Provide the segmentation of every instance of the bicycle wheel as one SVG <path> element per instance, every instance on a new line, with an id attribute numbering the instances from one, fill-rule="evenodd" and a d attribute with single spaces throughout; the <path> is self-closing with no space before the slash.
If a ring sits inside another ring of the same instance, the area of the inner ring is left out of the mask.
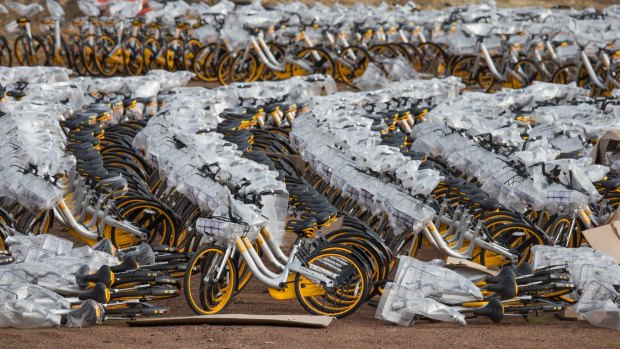
<path id="1" fill-rule="evenodd" d="M 121 64 L 123 64 L 123 53 L 121 49 L 117 49 L 114 39 L 106 35 L 101 35 L 96 42 L 95 57 L 95 62 L 100 73 L 106 77 L 110 77 L 116 74 Z"/>
<path id="2" fill-rule="evenodd" d="M 156 242 L 162 245 L 176 246 L 178 235 L 180 231 L 180 223 L 167 208 L 162 205 L 155 202 L 145 200 L 135 200 L 119 207 L 121 218 L 135 224 L 149 234 L 147 243 L 152 243 Z M 131 233 L 112 228 L 110 238 L 114 245 L 120 248 L 132 246 L 140 242 L 139 238 Z"/>
<path id="3" fill-rule="evenodd" d="M 215 314 L 221 311 L 227 306 L 236 290 L 237 284 L 237 272 L 235 264 L 230 257 L 224 262 L 225 250 L 219 247 L 212 245 L 205 245 L 196 252 L 188 264 L 184 278 L 184 292 L 187 303 L 194 312 L 201 315 Z M 219 269 L 223 264 L 223 271 L 218 275 Z"/>
<path id="4" fill-rule="evenodd" d="M 306 48 L 297 53 L 296 59 L 300 64 L 292 64 L 292 76 L 304 76 L 313 74 L 334 75 L 335 70 L 333 61 L 327 52 L 318 48 Z"/>
<path id="5" fill-rule="evenodd" d="M 183 59 L 184 69 L 188 71 L 193 71 L 193 65 L 194 59 L 199 51 L 201 50 L 202 44 L 198 40 L 194 39 L 190 39 L 184 46 Z"/>
<path id="6" fill-rule="evenodd" d="M 368 52 L 375 62 L 381 62 L 386 59 L 394 59 L 399 56 L 399 52 L 391 46 L 386 44 L 379 44 L 373 46 L 369 48 Z"/>
<path id="7" fill-rule="evenodd" d="M 55 66 L 63 67 L 72 68 L 72 63 L 70 51 L 66 42 L 61 38 L 60 48 L 57 50 L 55 46 L 55 38 L 51 35 L 45 36 L 44 43 L 49 56 L 48 60 L 48 64 Z"/>
<path id="8" fill-rule="evenodd" d="M 0 66 L 5 66 L 10 67 L 12 64 L 12 60 L 11 51 L 8 42 L 4 36 L 0 36 Z"/>
<path id="9" fill-rule="evenodd" d="M 342 318 L 352 314 L 367 298 L 370 288 L 364 265 L 351 254 L 333 250 L 321 250 L 308 257 L 307 266 L 315 271 L 322 270 L 325 275 L 336 274 L 332 288 L 318 283 L 303 275 L 298 273 L 295 278 L 295 290 L 298 301 L 307 311 L 313 314 L 331 316 Z"/>
<path id="10" fill-rule="evenodd" d="M 286 69 L 283 71 L 276 71 L 271 69 L 261 62 L 259 72 L 260 70 L 260 79 L 266 81 L 281 80 L 289 78 L 291 73 L 290 69 Z M 273 43 L 268 43 L 269 50 L 276 60 L 280 66 L 285 66 L 285 51 L 279 46 Z"/>
<path id="11" fill-rule="evenodd" d="M 222 85 L 226 85 L 231 82 L 230 77 L 231 69 L 234 57 L 232 53 L 226 53 L 222 58 L 218 65 L 217 72 L 217 76 L 218 80 Z"/>
<path id="12" fill-rule="evenodd" d="M 230 78 L 231 82 L 253 82 L 259 77 L 257 73 L 259 68 L 259 63 L 257 57 L 252 53 L 248 53 L 246 54 L 240 54 L 235 57 L 232 61 L 230 69 Z"/>
<path id="13" fill-rule="evenodd" d="M 549 240 L 543 233 L 528 225 L 520 223 L 501 225 L 496 229 L 490 232 L 490 236 L 492 237 L 494 242 L 508 248 L 514 253 L 518 254 L 519 258 L 516 264 L 520 265 L 525 262 L 529 262 L 532 256 L 531 247 L 538 245 L 549 245 Z M 480 264 L 484 265 L 488 267 L 496 266 L 500 267 L 511 264 L 510 260 L 503 256 L 485 249 L 480 254 Z"/>
<path id="14" fill-rule="evenodd" d="M 411 60 L 415 70 L 421 73 L 425 73 L 430 74 L 436 77 L 445 77 L 448 70 L 448 64 L 445 53 L 442 48 L 435 44 L 428 42 L 426 43 L 421 43 L 413 52 Z"/>
<path id="15" fill-rule="evenodd" d="M 81 51 L 82 59 L 86 72 L 92 76 L 97 76 L 101 74 L 96 63 L 96 53 L 97 51 L 96 46 L 92 46 L 89 44 L 85 44 L 82 48 L 82 53 Z"/>
<path id="16" fill-rule="evenodd" d="M 559 68 L 555 73 L 552 78 L 552 82 L 560 84 L 567 84 L 574 81 L 577 81 L 577 77 L 578 71 L 577 66 L 573 64 L 568 64 Z"/>
<path id="17" fill-rule="evenodd" d="M 47 234 L 53 225 L 54 221 L 54 215 L 53 211 L 49 210 L 48 211 L 32 212 L 24 213 L 20 218 L 17 224 L 17 231 L 25 233 L 31 233 L 36 235 L 43 234 Z"/>
<path id="18" fill-rule="evenodd" d="M 496 79 L 495 75 L 491 71 L 486 62 L 487 61 L 481 61 L 477 71 L 476 79 L 480 88 L 486 92 L 491 92 L 495 83 Z"/>
<path id="19" fill-rule="evenodd" d="M 587 89 L 591 90 L 590 97 L 596 97 L 600 96 L 608 90 L 612 90 L 614 88 L 613 84 L 609 84 L 613 86 L 607 86 L 604 90 L 597 86 L 592 79 L 588 73 L 586 67 L 581 67 L 578 74 L 577 86 Z M 593 69 L 597 78 L 603 85 L 605 85 L 607 73 L 606 68 L 600 65 Z"/>
<path id="20" fill-rule="evenodd" d="M 582 229 L 580 223 L 576 221 L 573 225 L 572 222 L 572 217 L 564 215 L 559 215 L 545 227 L 545 231 L 554 245 L 576 248 L 581 246 L 583 240 Z M 570 229 L 572 224 L 572 230 Z"/>
<path id="21" fill-rule="evenodd" d="M 228 50 L 224 47 L 220 47 L 218 51 L 216 43 L 210 45 L 206 47 L 211 47 L 209 52 L 200 62 L 198 59 L 204 56 L 200 53 L 197 55 L 195 64 L 202 64 L 200 69 L 202 73 L 201 79 L 208 82 L 218 82 L 218 69 L 221 61 L 227 56 Z"/>
<path id="22" fill-rule="evenodd" d="M 148 38 L 143 45 L 144 64 L 146 70 L 162 69 L 164 64 L 163 58 L 159 58 L 159 62 L 157 56 L 160 51 L 161 47 L 160 43 L 154 38 Z"/>
<path id="23" fill-rule="evenodd" d="M 172 39 L 168 44 L 166 48 L 164 53 L 165 61 L 165 69 L 172 72 L 183 69 L 184 68 L 183 59 L 183 42 L 179 39 Z"/>
<path id="24" fill-rule="evenodd" d="M 251 279 L 253 275 L 244 258 L 241 257 L 241 255 L 237 255 L 236 259 L 237 259 L 238 280 L 238 284 L 236 292 L 237 293 L 241 292 L 247 285 Z"/>
<path id="25" fill-rule="evenodd" d="M 127 41 L 123 47 L 123 61 L 125 70 L 128 74 L 132 76 L 136 76 L 142 74 L 144 70 L 145 65 L 144 58 L 144 54 L 141 42 L 135 37 L 130 37 Z"/>
<path id="26" fill-rule="evenodd" d="M 353 79 L 357 78 L 363 75 L 367 67 L 371 61 L 370 55 L 363 48 L 355 46 L 349 46 L 342 50 L 337 61 L 337 68 L 338 74 L 344 83 L 351 85 Z"/>
<path id="27" fill-rule="evenodd" d="M 72 35 L 69 40 L 68 45 L 68 52 L 71 57 L 72 65 L 73 70 L 79 75 L 82 76 L 86 75 L 87 71 L 83 58 L 83 54 L 82 41 L 80 35 Z"/>
<path id="28" fill-rule="evenodd" d="M 558 63 L 553 60 L 549 59 L 544 59 L 540 62 L 540 66 L 539 69 L 544 78 L 544 81 L 549 82 L 551 82 L 555 73 L 557 72 L 560 67 Z"/>
<path id="29" fill-rule="evenodd" d="M 542 75 L 539 70 L 535 63 L 529 60 L 524 59 L 517 62 L 512 69 L 513 71 L 508 74 L 508 83 L 510 87 L 514 89 L 518 89 L 523 88 L 529 86 L 533 81 L 542 81 Z"/>
<path id="30" fill-rule="evenodd" d="M 31 41 L 27 36 L 23 35 L 17 38 L 14 43 L 14 54 L 20 65 L 29 66 L 35 66 L 44 65 L 48 59 L 44 44 L 41 38 L 34 36 Z"/>
<path id="31" fill-rule="evenodd" d="M 468 86 L 474 86 L 477 82 L 477 76 L 473 74 L 476 57 L 472 55 L 467 55 L 459 58 L 455 61 L 451 71 L 451 75 L 455 76 L 460 78 L 463 83 Z"/>

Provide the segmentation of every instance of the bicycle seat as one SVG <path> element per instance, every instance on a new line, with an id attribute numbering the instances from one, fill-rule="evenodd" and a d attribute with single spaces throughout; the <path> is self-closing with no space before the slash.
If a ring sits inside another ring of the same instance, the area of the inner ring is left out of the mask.
<path id="1" fill-rule="evenodd" d="M 76 117 L 69 119 L 60 121 L 61 126 L 64 127 L 68 128 L 69 130 L 73 130 L 78 128 L 83 125 L 88 124 L 90 120 L 86 117 Z"/>
<path id="2" fill-rule="evenodd" d="M 7 91 L 6 94 L 7 96 L 12 97 L 19 100 L 25 96 L 26 96 L 26 92 L 14 90 L 10 90 L 12 91 Z"/>
<path id="3" fill-rule="evenodd" d="M 61 318 L 61 324 L 66 325 L 69 323 L 70 319 L 75 319 L 80 322 L 80 326 L 86 327 L 94 325 L 101 321 L 104 314 L 103 308 L 96 302 L 92 300 L 87 300 L 81 304 L 80 308 L 71 311 Z"/>
<path id="4" fill-rule="evenodd" d="M 502 277 L 497 283 L 491 284 L 487 284 L 485 288 L 488 291 L 493 292 L 500 296 L 503 299 L 510 299 L 515 297 L 518 292 L 518 288 L 514 274 L 507 274 Z"/>
<path id="5" fill-rule="evenodd" d="M 77 159 L 77 160 L 82 162 L 83 163 L 93 163 L 98 160 L 102 160 L 100 158 L 100 154 L 85 150 L 74 150 L 76 151 L 72 151 L 72 153 Z M 103 162 L 99 161 L 101 167 L 102 165 L 103 167 Z"/>
<path id="6" fill-rule="evenodd" d="M 89 144 L 85 143 L 71 143 L 67 144 L 66 149 L 71 152 L 75 151 L 82 152 L 95 152 L 99 153 Z"/>
<path id="7" fill-rule="evenodd" d="M 498 298 L 494 297 L 489 300 L 486 306 L 477 309 L 473 311 L 473 314 L 479 316 L 485 316 L 492 320 L 492 321 L 496 323 L 500 322 L 503 318 L 504 314 L 504 310 L 503 306 L 501 302 Z"/>
<path id="8" fill-rule="evenodd" d="M 313 238 L 316 232 L 317 228 L 317 223 L 315 218 L 309 218 L 304 220 L 291 220 L 287 223 L 285 231 L 287 231 L 296 233 L 299 237 Z"/>
<path id="9" fill-rule="evenodd" d="M 329 212 L 325 211 L 320 211 L 322 212 L 314 213 L 302 214 L 301 217 L 303 219 L 308 219 L 312 218 L 316 220 L 316 224 L 319 226 L 323 226 L 329 223 L 331 219 Z"/>
<path id="10" fill-rule="evenodd" d="M 500 208 L 500 204 L 498 200 L 492 198 L 488 198 L 480 200 L 476 199 L 472 201 L 485 211 L 495 211 Z"/>
<path id="11" fill-rule="evenodd" d="M 443 181 L 446 186 L 458 186 L 464 184 L 465 181 L 461 178 L 457 177 L 452 177 L 454 178 L 447 178 Z"/>
<path id="12" fill-rule="evenodd" d="M 620 178 L 613 178 L 615 179 L 604 180 L 599 182 L 600 185 L 605 189 L 609 191 L 612 191 L 618 189 L 620 186 Z"/>
<path id="13" fill-rule="evenodd" d="M 89 300 L 89 299 L 101 304 L 107 304 L 110 300 L 110 290 L 106 287 L 104 283 L 98 282 L 91 290 L 83 292 L 78 295 L 78 300 Z"/>
<path id="14" fill-rule="evenodd" d="M 462 191 L 471 190 L 475 190 L 480 191 L 480 188 L 474 184 L 470 183 L 465 183 L 467 184 L 456 185 L 456 187 Z"/>
<path id="15" fill-rule="evenodd" d="M 311 207 L 319 205 L 329 205 L 329 204 L 326 199 L 322 196 L 312 196 L 308 195 L 308 196 L 305 195 L 299 198 L 302 199 L 301 204 L 302 206 L 306 206 Z"/>
<path id="16" fill-rule="evenodd" d="M 264 110 L 266 114 L 272 113 L 277 110 L 280 109 L 279 105 L 275 104 L 271 104 L 273 105 L 268 105 L 264 107 Z"/>
<path id="17" fill-rule="evenodd" d="M 97 272 L 93 274 L 80 275 L 80 274 L 76 275 L 76 280 L 78 284 L 81 288 L 87 288 L 90 282 L 95 284 L 102 283 L 107 287 L 110 287 L 114 282 L 114 275 L 109 266 L 103 265 Z"/>
<path id="18" fill-rule="evenodd" d="M 490 276 L 485 279 L 486 284 L 495 284 L 500 282 L 505 278 L 510 276 L 515 277 L 516 275 L 514 271 L 511 267 L 503 267 L 498 274 L 494 276 Z"/>
<path id="19" fill-rule="evenodd" d="M 530 264 L 526 262 L 525 262 L 521 264 L 515 271 L 516 276 L 520 277 L 521 276 L 534 274 L 534 270 Z"/>
<path id="20" fill-rule="evenodd" d="M 97 183 L 97 188 L 108 195 L 114 198 L 120 197 L 126 194 L 128 190 L 128 184 L 126 179 L 119 175 L 119 176 L 104 179 L 100 180 L 98 184 Z"/>
<path id="21" fill-rule="evenodd" d="M 125 258 L 122 263 L 116 266 L 112 266 L 111 268 L 112 272 L 116 273 L 121 272 L 125 272 L 130 270 L 134 270 L 139 268 L 139 266 L 134 256 L 130 256 L 126 258 Z"/>
<path id="22" fill-rule="evenodd" d="M 69 140 L 76 143 L 89 143 L 95 146 L 100 144 L 100 139 L 94 136 L 87 134 L 69 134 L 68 137 Z"/>

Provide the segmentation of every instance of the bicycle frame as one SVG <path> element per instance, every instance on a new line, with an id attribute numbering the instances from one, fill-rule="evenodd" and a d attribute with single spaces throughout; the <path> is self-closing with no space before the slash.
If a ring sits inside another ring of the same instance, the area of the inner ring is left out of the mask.
<path id="1" fill-rule="evenodd" d="M 580 59 L 582 64 L 586 69 L 588 75 L 593 83 L 599 88 L 603 90 L 607 89 L 605 85 L 599 80 L 597 74 L 596 74 L 588 57 L 584 50 L 581 50 L 580 55 Z"/>
<path id="2" fill-rule="evenodd" d="M 225 268 L 227 259 L 233 256 L 235 252 L 239 252 L 254 276 L 261 282 L 269 287 L 277 289 L 281 289 L 285 288 L 289 273 L 299 273 L 316 282 L 323 284 L 327 287 L 332 287 L 335 282 L 331 279 L 336 276 L 316 266 L 312 266 L 309 268 L 304 267 L 301 261 L 297 255 L 302 242 L 301 238 L 297 238 L 284 265 L 280 265 L 281 270 L 280 274 L 276 274 L 268 270 L 252 246 L 252 243 L 245 237 L 237 237 L 234 241 L 228 244 L 222 263 L 218 269 L 217 277 L 219 278 Z M 275 257 L 271 254 L 270 261 L 275 261 Z"/>
<path id="3" fill-rule="evenodd" d="M 72 181 L 69 177 L 68 193 L 67 198 L 76 204 L 72 209 L 63 198 L 53 210 L 56 217 L 58 217 L 62 224 L 72 229 L 82 237 L 88 240 L 97 241 L 101 236 L 101 232 L 105 231 L 106 227 L 108 226 L 125 231 L 146 241 L 146 234 L 134 226 L 129 222 L 123 221 L 119 221 L 110 215 L 113 205 L 106 194 L 101 193 L 94 208 L 89 204 L 94 196 L 94 191 L 87 188 L 84 184 L 82 177 Z M 86 223 L 88 214 L 92 218 Z"/>

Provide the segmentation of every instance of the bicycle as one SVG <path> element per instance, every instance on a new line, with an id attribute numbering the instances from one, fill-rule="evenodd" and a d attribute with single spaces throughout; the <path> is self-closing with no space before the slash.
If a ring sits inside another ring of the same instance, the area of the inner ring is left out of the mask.
<path id="1" fill-rule="evenodd" d="M 270 272 L 255 252 L 248 235 L 250 227 L 231 221 L 225 221 L 226 217 L 219 217 L 211 220 L 199 219 L 197 229 L 210 236 L 227 239 L 226 249 L 215 245 L 207 245 L 198 250 L 188 264 L 188 268 L 184 279 L 184 292 L 190 306 L 197 314 L 213 314 L 222 311 L 237 291 L 239 277 L 237 265 L 234 261 L 235 253 L 239 254 L 254 277 L 270 288 L 270 294 L 278 299 L 286 299 L 296 297 L 304 308 L 311 313 L 332 316 L 340 318 L 350 315 L 365 301 L 371 287 L 364 266 L 351 251 L 344 247 L 320 249 L 309 254 L 301 248 L 303 239 L 313 237 L 316 231 L 315 223 L 308 221 L 296 221 L 293 227 L 297 237 L 286 260 L 279 259 L 285 256 L 261 230 L 257 236 L 261 250 L 278 269 L 279 273 Z M 225 225 L 222 229 L 217 226 L 221 224 Z"/>

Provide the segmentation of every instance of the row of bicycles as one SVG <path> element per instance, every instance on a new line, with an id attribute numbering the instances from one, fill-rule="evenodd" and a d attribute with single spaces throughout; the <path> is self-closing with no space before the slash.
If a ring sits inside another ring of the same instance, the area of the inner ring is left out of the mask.
<path id="1" fill-rule="evenodd" d="M 462 93 L 465 86 L 456 78 L 404 81 L 374 92 L 335 92 L 335 82 L 330 75 L 314 75 L 275 82 L 233 84 L 212 90 L 186 86 L 193 74 L 156 70 L 136 78 L 72 78 L 64 67 L 6 68 L 1 108 L 7 136 L 0 145 L 9 162 L 0 169 L 1 229 L 7 270 L 38 270 L 19 260 L 18 250 L 11 241 L 28 232 L 44 238 L 57 224 L 94 249 L 103 244 L 114 245 L 116 261 L 101 261 L 87 270 L 69 270 L 68 279 L 107 295 L 124 273 L 151 275 L 131 284 L 139 309 L 165 310 L 142 303 L 179 294 L 181 286 L 189 307 L 199 315 L 222 312 L 254 276 L 276 300 L 297 299 L 309 313 L 346 318 L 366 303 L 377 305 L 377 317 L 405 325 L 417 317 L 463 322 L 469 316 L 486 316 L 497 322 L 506 314 L 525 316 L 531 311 L 559 311 L 576 302 L 591 279 L 614 286 L 614 263 L 593 265 L 594 271 L 604 267 L 609 278 L 583 279 L 549 251 L 582 251 L 587 241 L 581 232 L 605 223 L 617 206 L 620 183 L 616 180 L 613 154 L 605 154 L 606 165 L 592 163 L 588 152 L 607 129 L 616 127 L 617 98 L 591 99 L 588 91 L 575 86 L 539 83 L 520 90 L 507 90 L 494 94 Z M 503 268 L 499 275 L 464 276 L 437 262 L 423 268 L 413 257 L 425 245 L 448 257 L 468 260 L 488 267 Z M 151 258 L 115 272 L 106 264 L 132 264 L 124 254 L 148 245 Z M 546 258 L 559 263 L 543 265 L 536 261 Z M 431 268 L 437 281 L 425 278 Z M 431 308 L 451 316 L 440 317 Z"/>
<path id="2" fill-rule="evenodd" d="M 601 11 L 554 8 L 499 9 L 487 4 L 446 8 L 442 11 L 416 9 L 413 4 L 395 7 L 358 5 L 351 8 L 340 6 L 332 8 L 317 4 L 310 8 L 300 2 L 264 8 L 258 4 L 238 7 L 226 0 L 212 6 L 201 3 L 187 4 L 182 1 L 153 5 L 154 10 L 138 17 L 141 9 L 131 2 L 119 2 L 109 17 L 102 16 L 102 11 L 87 0 L 77 2 L 84 16 L 64 24 L 64 9 L 52 0 L 45 2 L 50 16 L 41 20 L 39 33 L 33 33 L 30 18 L 43 11 L 43 7 L 35 3 L 28 5 L 10 2 L 6 5 L 19 17 L 6 30 L 16 35 L 12 45 L 6 37 L 0 37 L 0 65 L 51 65 L 72 68 L 77 74 L 94 76 L 139 75 L 153 69 L 186 70 L 194 73 L 199 80 L 224 84 L 262 80 L 279 80 L 301 75 L 327 74 L 344 83 L 357 87 L 364 86 L 360 80 L 376 79 L 378 74 L 397 80 L 420 76 L 444 77 L 450 75 L 459 76 L 466 85 L 488 91 L 502 87 L 519 88 L 541 81 L 565 84 L 572 82 L 591 90 L 592 95 L 606 95 L 620 87 L 618 78 L 620 51 L 618 40 L 618 7 L 613 5 Z M 5 7 L 0 12 L 9 12 Z"/>

